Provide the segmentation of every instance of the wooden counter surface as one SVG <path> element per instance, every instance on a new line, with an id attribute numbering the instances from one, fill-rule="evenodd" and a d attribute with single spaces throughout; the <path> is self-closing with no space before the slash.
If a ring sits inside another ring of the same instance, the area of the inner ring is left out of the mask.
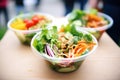
<path id="1" fill-rule="evenodd" d="M 111 39 L 105 32 L 99 42 L 99 46 L 96 51 L 85 59 L 85 60 L 78 70 L 74 72 L 68 73 L 58 73 L 50 69 L 45 62 L 44 59 L 34 54 L 29 46 L 25 46 L 20 43 L 18 39 L 14 33 L 8 30 L 4 37 L 0 42 L 0 80 L 120 80 L 120 49 Z"/>

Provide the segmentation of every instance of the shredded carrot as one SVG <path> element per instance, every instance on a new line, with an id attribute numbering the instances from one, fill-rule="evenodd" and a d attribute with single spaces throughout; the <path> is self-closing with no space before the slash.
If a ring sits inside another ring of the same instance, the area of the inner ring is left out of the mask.
<path id="1" fill-rule="evenodd" d="M 75 56 L 80 56 L 84 51 L 85 53 L 85 51 L 87 48 L 87 44 L 83 42 L 81 44 L 80 41 L 76 47 L 75 46 L 74 52 Z"/>
<path id="2" fill-rule="evenodd" d="M 89 43 L 88 46 L 89 49 L 92 50 L 93 46 L 97 44 L 95 43 Z"/>
<path id="3" fill-rule="evenodd" d="M 94 43 L 88 43 L 83 40 L 82 41 L 78 41 L 77 47 L 76 45 L 74 49 L 73 48 L 75 56 L 76 57 L 82 55 L 82 53 L 86 51 L 86 49 L 92 50 L 90 49 L 92 49 L 94 45 L 97 45 Z"/>

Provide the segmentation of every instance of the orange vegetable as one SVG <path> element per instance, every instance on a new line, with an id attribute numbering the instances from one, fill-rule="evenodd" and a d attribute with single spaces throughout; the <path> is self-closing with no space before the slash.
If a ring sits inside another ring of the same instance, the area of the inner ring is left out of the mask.
<path id="1" fill-rule="evenodd" d="M 106 20 L 105 22 L 103 18 L 93 14 L 87 14 L 87 22 L 86 26 L 89 28 L 94 28 L 103 26 L 107 24 Z"/>
<path id="2" fill-rule="evenodd" d="M 78 43 L 76 47 L 75 46 L 74 51 L 75 57 L 77 57 L 83 54 L 86 50 L 87 49 L 91 50 L 92 49 L 94 45 L 97 45 L 94 43 L 87 43 L 84 41 L 78 41 Z"/>
<path id="3" fill-rule="evenodd" d="M 59 33 L 62 32 L 64 32 L 64 28 L 60 28 Z"/>
<path id="4" fill-rule="evenodd" d="M 88 20 L 91 21 L 91 20 L 94 21 L 98 22 L 104 19 L 102 19 L 102 18 L 96 15 L 92 14 L 88 14 Z"/>

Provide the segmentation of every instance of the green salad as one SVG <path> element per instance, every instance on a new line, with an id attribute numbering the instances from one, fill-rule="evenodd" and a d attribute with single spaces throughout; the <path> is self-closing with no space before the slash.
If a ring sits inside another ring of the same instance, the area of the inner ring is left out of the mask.
<path id="1" fill-rule="evenodd" d="M 68 15 L 68 19 L 71 24 L 76 24 L 77 26 L 89 28 L 93 28 L 102 27 L 108 24 L 109 24 L 108 20 L 105 19 L 105 17 L 99 15 L 98 11 L 95 9 L 91 9 L 87 12 L 86 12 L 82 10 L 76 10 L 78 9 L 74 10 Z"/>
<path id="2" fill-rule="evenodd" d="M 78 57 L 84 54 L 92 49 L 95 44 L 93 41 L 92 36 L 89 34 L 85 34 L 81 32 L 77 31 L 74 25 L 69 25 L 65 26 L 62 26 L 60 30 L 58 32 L 57 27 L 58 26 L 53 26 L 52 29 L 49 30 L 45 28 L 41 31 L 40 35 L 35 39 L 33 44 L 36 49 L 40 52 L 42 53 L 46 53 L 50 56 L 52 57 L 69 58 Z"/>
<path id="3" fill-rule="evenodd" d="M 87 31 L 94 35 L 97 39 L 98 40 L 99 40 L 104 31 L 110 27 L 113 23 L 112 19 L 107 15 L 103 13 L 98 12 L 96 9 L 91 9 L 87 11 L 79 10 L 75 9 L 77 10 L 73 10 L 69 15 L 68 13 L 67 17 L 69 24 L 71 24 L 77 26 L 78 28 L 82 28 Z"/>
<path id="4" fill-rule="evenodd" d="M 90 52 L 96 44 L 96 41 L 94 41 L 93 36 L 89 33 L 82 31 L 78 31 L 74 25 L 69 24 L 65 26 L 62 26 L 62 27 L 58 29 L 57 26 L 52 26 L 51 29 L 43 28 L 41 32 L 34 37 L 32 41 L 32 46 L 37 52 L 38 53 L 43 56 L 44 56 L 44 57 L 47 61 L 48 62 L 50 67 L 54 70 L 58 72 L 71 72 L 77 70 L 83 61 L 83 60 L 74 61 L 73 59 L 78 58 L 79 60 L 80 56 L 81 56 L 86 54 Z"/>

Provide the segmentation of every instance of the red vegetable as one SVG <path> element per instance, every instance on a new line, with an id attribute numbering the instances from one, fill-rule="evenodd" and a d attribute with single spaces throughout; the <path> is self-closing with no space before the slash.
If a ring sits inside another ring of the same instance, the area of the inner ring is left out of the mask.
<path id="1" fill-rule="evenodd" d="M 25 19 L 24 21 L 26 25 L 27 28 L 29 28 L 35 25 L 35 23 L 31 20 L 29 20 Z"/>
<path id="2" fill-rule="evenodd" d="M 28 19 L 25 19 L 23 20 L 25 24 L 26 23 L 30 20 Z"/>
<path id="3" fill-rule="evenodd" d="M 33 16 L 32 19 L 32 21 L 35 23 L 33 24 L 37 24 L 39 21 L 39 17 L 38 16 Z"/>
<path id="4" fill-rule="evenodd" d="M 54 57 L 54 53 L 52 49 L 50 48 L 49 44 L 46 44 L 45 49 L 45 51 L 49 56 Z"/>

